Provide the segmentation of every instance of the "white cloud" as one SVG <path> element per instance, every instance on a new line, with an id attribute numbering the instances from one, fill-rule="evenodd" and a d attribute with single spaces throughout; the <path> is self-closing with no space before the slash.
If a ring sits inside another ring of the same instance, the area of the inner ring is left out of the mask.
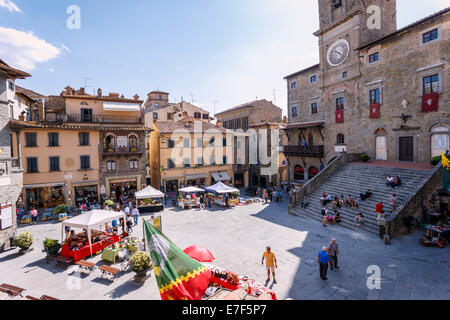
<path id="1" fill-rule="evenodd" d="M 3 7 L 7 9 L 11 12 L 17 12 L 22 13 L 21 9 L 14 3 L 10 0 L 0 0 L 0 7 Z"/>
<path id="2" fill-rule="evenodd" d="M 50 67 L 49 72 L 54 72 L 55 71 L 52 67 L 51 69 Z"/>
<path id="3" fill-rule="evenodd" d="M 71 52 L 64 45 L 60 48 L 57 47 L 36 36 L 31 32 L 25 32 L 9 28 L 0 27 L 0 57 L 13 66 L 29 71 L 36 69 L 36 64 L 46 62 L 61 55 L 62 52 L 66 51 Z"/>

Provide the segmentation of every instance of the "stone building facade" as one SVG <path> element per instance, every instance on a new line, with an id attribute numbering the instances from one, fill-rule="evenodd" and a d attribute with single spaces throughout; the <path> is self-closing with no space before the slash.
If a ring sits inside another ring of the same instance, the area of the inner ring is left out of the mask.
<path id="1" fill-rule="evenodd" d="M 10 238 L 15 233 L 17 228 L 16 213 L 16 203 L 20 195 L 22 187 L 23 172 L 20 158 L 12 158 L 12 154 L 11 141 L 12 141 L 11 130 L 9 126 L 10 114 L 10 110 L 14 108 L 15 84 L 15 79 L 24 79 L 31 76 L 20 70 L 14 69 L 0 59 L 0 252 L 10 247 Z"/>
<path id="2" fill-rule="evenodd" d="M 315 34 L 319 39 L 320 63 L 286 77 L 288 88 L 289 123 L 287 127 L 289 138 L 288 153 L 291 181 L 300 177 L 303 169 L 305 181 L 311 177 L 309 169 L 324 167 L 340 153 L 367 153 L 372 159 L 396 161 L 429 162 L 435 156 L 449 148 L 449 125 L 448 64 L 450 48 L 450 13 L 448 8 L 398 30 L 396 26 L 396 1 L 338 1 L 319 0 L 320 28 Z M 380 18 L 379 28 L 369 29 L 375 18 Z M 380 16 L 374 16 L 373 7 L 379 8 Z"/>

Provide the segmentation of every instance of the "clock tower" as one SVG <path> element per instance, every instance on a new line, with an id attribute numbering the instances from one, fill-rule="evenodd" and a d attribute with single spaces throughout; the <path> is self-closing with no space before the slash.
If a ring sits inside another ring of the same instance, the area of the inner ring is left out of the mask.
<path id="1" fill-rule="evenodd" d="M 371 42 L 391 33 L 396 31 L 396 0 L 319 0 L 319 10 L 320 28 L 315 34 L 319 39 L 321 55 L 321 64 L 325 72 L 337 69 L 342 69 L 344 65 L 348 67 L 359 64 L 359 56 L 355 49 L 363 45 Z"/>

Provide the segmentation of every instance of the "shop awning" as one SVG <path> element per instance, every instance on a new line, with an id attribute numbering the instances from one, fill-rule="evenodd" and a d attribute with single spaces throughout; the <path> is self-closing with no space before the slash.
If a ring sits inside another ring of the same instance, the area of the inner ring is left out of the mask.
<path id="1" fill-rule="evenodd" d="M 48 187 L 65 186 L 65 183 L 61 182 L 63 183 L 50 183 L 44 184 L 26 185 L 23 187 L 26 189 L 41 188 Z"/>
<path id="2" fill-rule="evenodd" d="M 173 176 L 163 177 L 163 180 L 167 181 L 172 180 L 179 180 L 181 178 L 186 177 L 183 175 L 179 175 L 177 176 Z"/>
<path id="3" fill-rule="evenodd" d="M 192 180 L 205 179 L 207 178 L 207 174 L 195 174 L 197 175 L 192 175 L 186 176 L 186 180 Z"/>
<path id="4" fill-rule="evenodd" d="M 140 107 L 139 104 L 133 103 L 112 102 L 111 102 L 105 102 L 104 101 L 103 106 L 104 111 L 140 111 Z"/>
<path id="5" fill-rule="evenodd" d="M 135 193 L 136 199 L 147 199 L 160 198 L 164 198 L 164 193 L 150 186 L 149 186 L 144 189 L 140 191 Z"/>
<path id="6" fill-rule="evenodd" d="M 315 122 L 310 122 L 296 123 L 288 124 L 285 128 L 285 130 L 293 129 L 297 129 L 310 128 L 319 127 L 325 124 L 325 121 L 313 121 Z"/>
<path id="7" fill-rule="evenodd" d="M 111 180 L 110 183 L 112 184 L 127 183 L 135 183 L 138 181 L 135 179 L 124 179 L 120 180 Z"/>
<path id="8" fill-rule="evenodd" d="M 225 172 L 213 173 L 212 174 L 213 177 L 215 181 L 221 182 L 224 181 L 229 181 L 233 180 L 231 178 L 226 171 Z"/>

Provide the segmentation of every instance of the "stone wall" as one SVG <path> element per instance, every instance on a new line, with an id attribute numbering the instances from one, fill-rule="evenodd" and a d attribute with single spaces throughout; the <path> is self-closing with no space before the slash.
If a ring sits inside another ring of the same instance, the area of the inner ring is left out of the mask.
<path id="1" fill-rule="evenodd" d="M 423 204 L 425 200 L 431 199 L 431 195 L 442 188 L 442 165 L 440 162 L 430 173 L 428 178 L 420 185 L 416 187 L 418 191 L 405 200 L 404 204 L 397 210 L 397 214 L 387 219 L 386 232 L 391 238 L 408 233 L 408 228 L 405 224 L 404 219 L 406 217 L 414 217 L 414 226 L 418 226 L 416 218 L 423 218 Z"/>

